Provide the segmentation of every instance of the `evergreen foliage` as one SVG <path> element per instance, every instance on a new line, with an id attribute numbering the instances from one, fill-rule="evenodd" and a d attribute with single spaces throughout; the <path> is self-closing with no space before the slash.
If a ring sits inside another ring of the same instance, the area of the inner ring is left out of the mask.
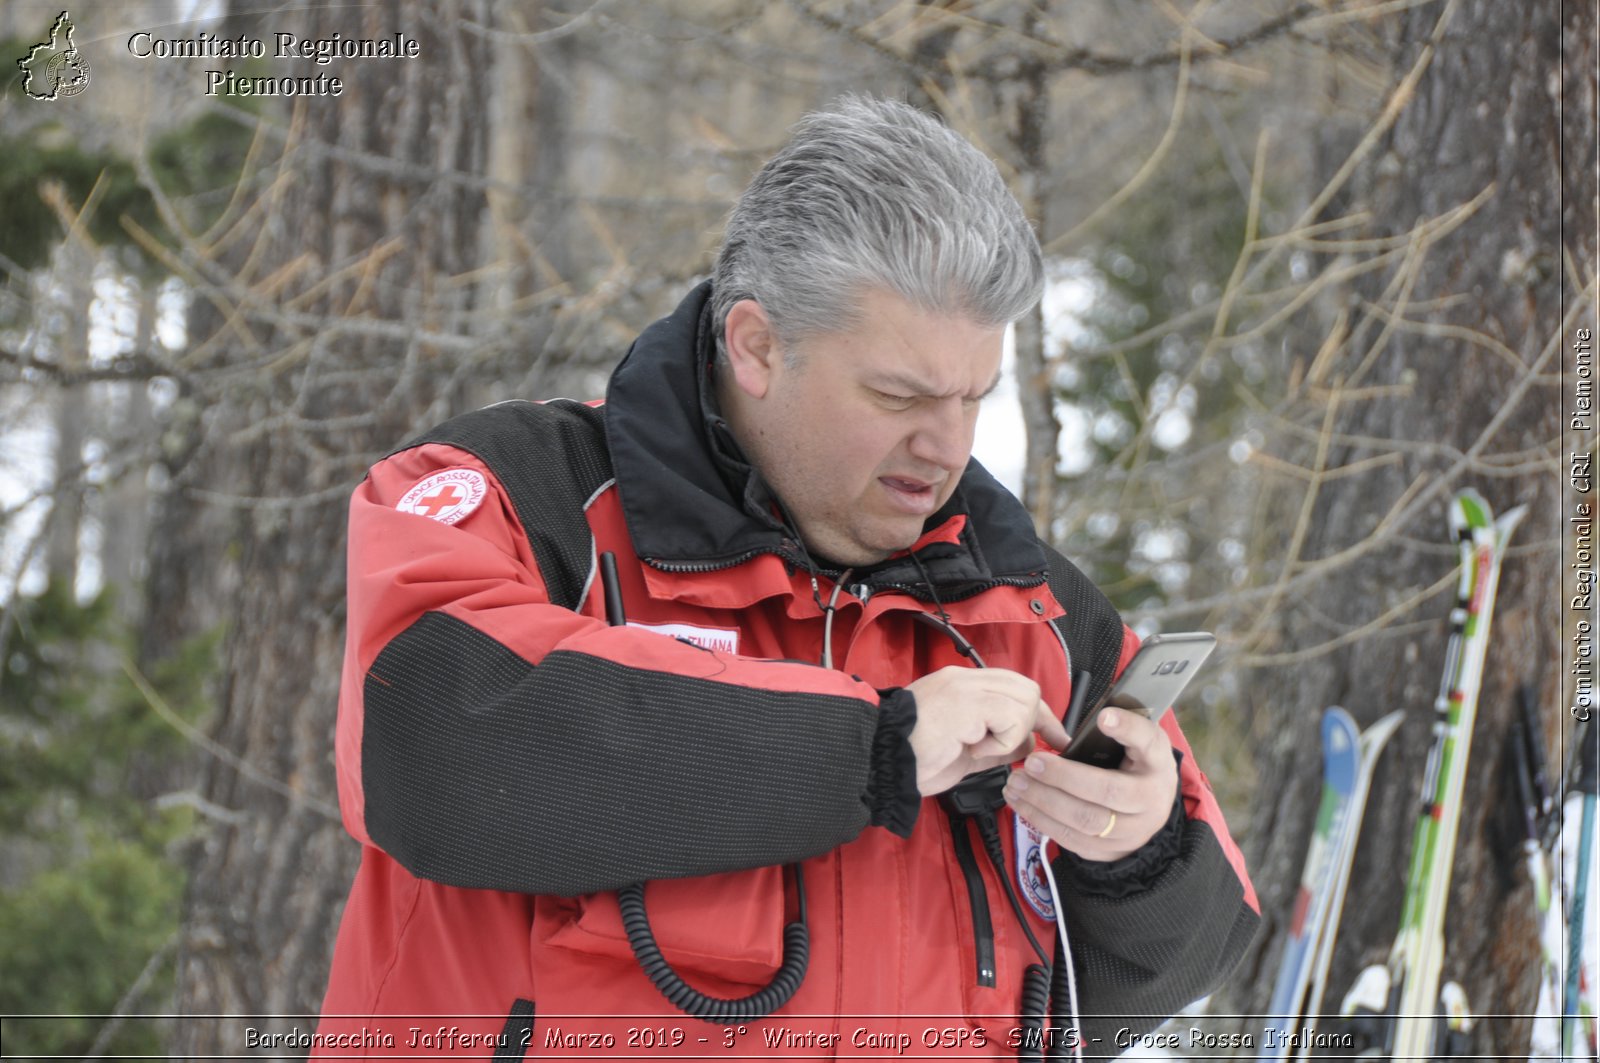
<path id="1" fill-rule="evenodd" d="M 182 807 L 161 811 L 151 792 L 188 751 L 175 729 L 157 716 L 128 675 L 133 633 L 119 620 L 111 590 L 80 604 L 65 587 L 53 584 L 37 597 L 19 601 L 0 679 L 0 879 L 0 1013 L 85 1016 L 7 1020 L 3 1035 L 8 1055 L 81 1055 L 92 1048 L 112 1012 L 162 1011 L 172 983 L 171 945 L 177 932 L 184 876 L 174 848 L 195 829 L 191 811 Z M 203 712 L 206 679 L 215 669 L 217 638 L 200 640 L 150 678 L 171 710 L 191 723 Z M 159 1029 L 152 1023 L 123 1023 L 101 1051 L 115 1055 L 159 1054 L 163 1049 Z"/>
<path id="2" fill-rule="evenodd" d="M 59 184 L 73 208 L 82 207 L 95 192 L 97 205 L 86 221 L 89 235 L 100 246 L 137 249 L 124 224 L 125 218 L 153 235 L 163 246 L 174 246 L 174 238 L 161 219 L 154 200 L 131 161 L 111 151 L 84 149 L 68 126 L 54 120 L 0 139 L 0 201 L 18 208 L 0 212 L 0 252 L 26 272 L 44 268 L 64 233 L 57 215 L 40 202 L 41 184 L 48 181 Z M 208 113 L 157 137 L 149 152 L 150 169 L 165 195 L 193 205 L 186 223 L 200 228 L 217 219 L 238 182 L 251 135 L 245 126 L 227 117 Z M 147 272 L 155 267 L 140 253 L 132 255 L 135 266 Z"/>
<path id="3" fill-rule="evenodd" d="M 1272 380 L 1282 376 L 1260 345 L 1223 346 L 1200 360 L 1214 324 L 1213 313 L 1195 313 L 1215 302 L 1245 245 L 1247 194 L 1229 170 L 1215 141 L 1196 137 L 1181 166 L 1165 170 L 1118 214 L 1116 228 L 1077 265 L 1079 281 L 1093 286 L 1095 298 L 1079 318 L 1091 346 L 1110 347 L 1182 319 L 1177 327 L 1159 329 L 1154 338 L 1109 355 L 1068 355 L 1054 382 L 1058 404 L 1076 408 L 1087 421 L 1093 458 L 1062 478 L 1061 496 L 1093 497 L 1065 541 L 1065 552 L 1079 562 L 1126 616 L 1225 594 L 1251 578 L 1244 566 L 1245 544 L 1251 536 L 1248 480 L 1229 457 L 1228 443 L 1247 434 Z M 1212 667 L 1184 697 L 1181 723 L 1199 761 L 1206 765 L 1225 809 L 1247 808 L 1255 775 L 1245 728 L 1245 697 L 1236 677 Z M 1188 616 L 1161 625 L 1168 631 L 1218 626 L 1206 616 Z M 1184 429 L 1168 435 L 1149 424 L 1165 410 Z M 1270 224 L 1277 193 L 1271 180 L 1263 190 L 1263 214 Z M 1133 445 L 1142 431 L 1152 430 L 1144 446 Z M 1229 815 L 1239 836 L 1245 818 Z"/>
<path id="4" fill-rule="evenodd" d="M 1088 421 L 1093 458 L 1081 475 L 1091 483 L 1117 478 L 1137 491 L 1135 499 L 1110 495 L 1118 508 L 1168 516 L 1167 520 L 1124 521 L 1115 509 L 1085 523 L 1066 544 L 1068 555 L 1088 561 L 1090 575 L 1124 613 L 1154 608 L 1171 601 L 1199 598 L 1220 588 L 1204 585 L 1204 551 L 1225 533 L 1211 503 L 1221 492 L 1226 460 L 1171 475 L 1164 470 L 1166 457 L 1184 465 L 1203 448 L 1214 447 L 1237 435 L 1248 411 L 1239 384 L 1258 389 L 1265 375 L 1250 368 L 1251 351 L 1226 352 L 1195 368 L 1213 320 L 1208 316 L 1114 355 L 1084 357 L 1070 354 L 1055 383 L 1058 401 L 1077 408 Z M 1112 346 L 1191 312 L 1219 297 L 1218 279 L 1228 277 L 1243 245 L 1247 203 L 1213 144 L 1196 143 L 1182 170 L 1167 170 L 1120 213 L 1114 234 L 1090 251 L 1088 278 L 1097 295 L 1081 319 L 1096 346 Z M 1188 428 L 1181 441 L 1164 445 L 1160 432 L 1143 449 L 1132 446 L 1151 414 L 1169 407 Z M 1153 558 L 1146 551 L 1151 533 L 1160 533 L 1163 550 Z M 1072 495 L 1074 475 L 1066 476 L 1065 492 Z"/>

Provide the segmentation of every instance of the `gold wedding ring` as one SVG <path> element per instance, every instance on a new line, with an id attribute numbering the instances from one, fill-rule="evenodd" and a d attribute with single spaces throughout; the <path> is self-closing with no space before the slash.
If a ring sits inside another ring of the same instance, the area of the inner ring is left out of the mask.
<path id="1" fill-rule="evenodd" d="M 1116 824 L 1117 816 L 1114 811 L 1109 813 L 1110 817 L 1105 827 L 1094 836 L 1098 839 L 1104 839 L 1110 834 Z"/>

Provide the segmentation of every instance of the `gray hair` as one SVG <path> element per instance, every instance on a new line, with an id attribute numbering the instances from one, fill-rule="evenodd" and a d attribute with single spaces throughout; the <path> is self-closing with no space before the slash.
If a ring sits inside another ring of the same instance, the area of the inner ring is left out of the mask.
<path id="1" fill-rule="evenodd" d="M 739 300 L 754 299 L 764 308 L 779 338 L 788 343 L 850 326 L 857 319 L 860 298 L 868 287 L 880 287 L 929 312 L 960 316 L 986 327 L 1014 322 L 1040 298 L 1043 284 L 1042 255 L 1034 232 L 993 162 L 942 122 L 902 102 L 846 95 L 829 110 L 808 114 L 794 126 L 789 142 L 758 173 L 731 212 L 713 274 L 713 309 L 718 352 L 725 359 L 724 330 L 729 309 Z"/>

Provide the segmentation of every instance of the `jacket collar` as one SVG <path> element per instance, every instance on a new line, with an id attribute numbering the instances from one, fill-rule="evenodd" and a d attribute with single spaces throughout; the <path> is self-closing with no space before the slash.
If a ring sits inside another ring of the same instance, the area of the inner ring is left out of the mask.
<path id="1" fill-rule="evenodd" d="M 620 501 L 637 556 L 656 568 L 690 570 L 729 567 L 762 554 L 774 554 L 801 568 L 811 563 L 779 515 L 782 511 L 761 477 L 744 459 L 717 409 L 711 383 L 714 347 L 708 281 L 694 288 L 672 314 L 652 324 L 639 336 L 613 374 L 606 394 L 607 433 Z M 1042 582 L 1048 561 L 1022 505 L 976 461 L 970 461 L 951 499 L 929 519 L 913 556 L 908 550 L 851 577 L 878 586 L 898 586 L 913 591 L 931 579 L 941 596 L 952 599 L 976 593 L 999 582 L 1032 585 Z M 830 571 L 827 560 L 817 558 L 820 571 Z"/>

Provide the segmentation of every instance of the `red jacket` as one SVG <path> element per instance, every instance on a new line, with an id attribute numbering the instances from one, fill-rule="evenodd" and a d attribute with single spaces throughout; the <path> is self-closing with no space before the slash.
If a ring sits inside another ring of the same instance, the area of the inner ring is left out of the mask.
<path id="1" fill-rule="evenodd" d="M 339 934 L 316 1050 L 329 1055 L 703 1054 L 852 1054 L 879 1049 L 1015 1053 L 1023 970 L 1037 959 L 993 865 L 961 856 L 956 827 L 935 800 L 918 801 L 905 738 L 915 714 L 905 684 L 941 666 L 967 663 L 955 641 L 915 617 L 941 608 L 986 664 L 1031 675 L 1058 713 L 1070 700 L 1072 671 L 1057 624 L 1072 623 L 1044 575 L 1058 561 L 1033 537 L 1025 513 L 975 464 L 917 547 L 919 566 L 899 559 L 851 577 L 815 567 L 797 546 L 756 476 L 732 454 L 706 398 L 705 286 L 644 334 L 615 375 L 604 408 L 504 403 L 450 423 L 376 465 L 351 502 L 348 639 L 336 743 L 344 822 L 365 850 Z M 1130 871 L 1061 864 L 1083 1010 L 1103 1053 L 1117 1027 L 1147 1028 L 1217 983 L 1243 950 L 1258 918 L 1254 893 L 1211 793 L 1170 713 L 1164 723 L 1181 758 L 1182 804 L 1158 867 L 1128 857 Z M 646 977 L 623 932 L 616 887 L 645 880 L 648 921 L 665 960 L 702 993 L 738 998 L 766 984 L 782 960 L 784 925 L 798 918 L 797 883 L 782 865 L 802 866 L 810 953 L 806 976 L 791 1000 L 768 1019 L 723 1027 L 686 1017 Z M 593 557 L 615 553 L 628 626 L 608 626 Z M 844 579 L 831 627 L 834 670 L 817 666 L 834 578 Z M 1011 813 L 1000 812 L 1006 870 L 1018 878 Z M 1035 936 L 1048 947 L 1053 925 L 1022 905 Z M 1118 669 L 1137 644 L 1122 628 Z"/>

